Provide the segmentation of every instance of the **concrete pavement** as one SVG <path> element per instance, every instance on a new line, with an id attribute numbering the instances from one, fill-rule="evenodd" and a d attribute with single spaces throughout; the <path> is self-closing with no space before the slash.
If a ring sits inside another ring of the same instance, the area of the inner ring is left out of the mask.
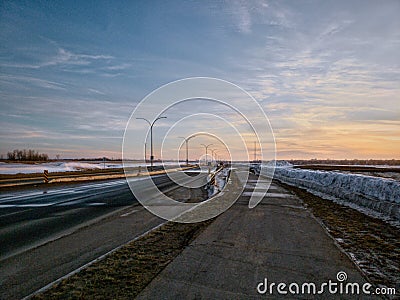
<path id="1" fill-rule="evenodd" d="M 339 272 L 345 272 L 348 278 L 341 283 L 358 283 L 361 289 L 366 281 L 359 271 L 346 255 L 341 252 L 334 242 L 297 197 L 278 185 L 272 184 L 267 195 L 258 206 L 252 209 L 248 209 L 248 201 L 255 184 L 255 177 L 251 176 L 242 195 L 232 207 L 220 216 L 143 290 L 137 299 L 264 299 L 268 298 L 305 299 L 315 298 L 320 299 L 376 299 L 371 295 L 340 294 L 340 289 L 334 294 L 330 293 L 327 286 L 323 286 L 323 293 L 316 295 L 309 295 L 307 286 L 305 286 L 306 293 L 301 293 L 303 283 L 315 283 L 317 293 L 321 288 L 321 284 L 330 282 L 338 284 L 337 276 Z M 277 290 L 277 285 L 282 282 L 286 284 L 286 295 L 281 295 Z M 269 288 L 271 283 L 277 284 L 261 295 L 257 290 L 257 286 L 262 293 L 265 288 L 265 279 Z M 292 283 L 292 291 L 296 292 L 296 283 L 300 292 L 292 295 L 287 287 Z M 372 286 L 368 291 L 373 291 Z"/>

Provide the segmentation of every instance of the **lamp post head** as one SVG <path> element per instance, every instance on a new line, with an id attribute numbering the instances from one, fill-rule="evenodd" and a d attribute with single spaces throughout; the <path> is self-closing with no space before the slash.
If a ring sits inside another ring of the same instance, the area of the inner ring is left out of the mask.
<path id="1" fill-rule="evenodd" d="M 138 119 L 144 120 L 149 124 L 150 128 L 150 143 L 151 153 L 150 157 L 151 165 L 151 172 L 153 169 L 153 162 L 154 158 L 153 151 L 153 136 L 152 132 L 154 123 L 159 119 L 168 118 L 163 116 L 164 117 L 159 117 L 157 118 L 152 122 L 145 118 L 135 118 Z"/>
<path id="2" fill-rule="evenodd" d="M 214 145 L 212 143 L 207 145 L 203 144 L 200 145 L 202 145 L 207 149 L 209 146 Z"/>
<path id="3" fill-rule="evenodd" d="M 154 124 L 157 120 L 161 119 L 165 119 L 168 117 L 162 116 L 161 117 L 157 117 L 153 122 L 152 124 Z"/>

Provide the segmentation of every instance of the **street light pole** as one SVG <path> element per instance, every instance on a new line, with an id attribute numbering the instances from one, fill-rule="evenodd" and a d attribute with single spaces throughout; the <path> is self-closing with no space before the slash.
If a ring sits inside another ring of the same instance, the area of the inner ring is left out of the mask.
<path id="1" fill-rule="evenodd" d="M 205 159 L 206 161 L 206 165 L 208 165 L 208 161 L 207 158 L 208 152 L 207 151 L 209 146 L 214 145 L 212 144 L 204 145 L 206 144 L 200 144 L 203 145 L 205 147 L 206 153 Z"/>
<path id="2" fill-rule="evenodd" d="M 146 162 L 147 158 L 147 144 L 145 141 L 144 146 L 144 150 L 145 164 L 148 162 Z"/>
<path id="3" fill-rule="evenodd" d="M 156 121 L 160 119 L 166 118 L 168 117 L 158 117 L 152 122 L 151 123 L 148 119 L 142 118 L 135 118 L 138 119 L 144 120 L 148 123 L 150 127 L 150 148 L 151 153 L 150 157 L 151 167 L 151 172 L 153 169 L 153 162 L 154 158 L 153 153 L 153 127 Z"/>
<path id="4" fill-rule="evenodd" d="M 190 164 L 187 162 L 189 161 L 188 156 L 189 151 L 188 150 L 188 144 L 190 137 L 188 138 L 183 137 L 179 137 L 179 138 L 183 138 L 185 140 L 186 148 L 186 165 Z"/>

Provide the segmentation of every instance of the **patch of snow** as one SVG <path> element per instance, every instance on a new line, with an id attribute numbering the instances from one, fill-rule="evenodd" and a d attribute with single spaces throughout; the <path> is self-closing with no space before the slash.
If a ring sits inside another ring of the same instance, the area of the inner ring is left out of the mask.
<path id="1" fill-rule="evenodd" d="M 24 174 L 41 173 L 45 170 L 47 170 L 50 172 L 60 172 L 75 171 L 91 169 L 100 169 L 107 168 L 105 169 L 116 168 L 123 168 L 123 163 L 106 162 L 104 165 L 103 162 L 82 162 L 72 161 L 70 162 L 58 162 L 36 163 L 31 164 L 17 163 L 8 163 L 0 162 L 0 174 L 15 174 L 22 173 Z M 134 162 L 130 163 L 126 163 L 125 166 L 128 167 L 135 167 L 144 166 L 144 164 L 139 162 Z M 158 162 L 153 164 L 156 166 L 163 165 L 178 165 L 178 162 L 166 162 L 162 163 Z"/>
<path id="2" fill-rule="evenodd" d="M 290 169 L 294 165 L 284 160 L 277 160 L 275 161 L 270 161 L 262 165 L 264 167 L 271 167 L 275 165 L 276 169 L 277 168 L 285 167 L 285 168 L 289 167 Z"/>
<path id="3" fill-rule="evenodd" d="M 391 179 L 355 174 L 348 174 L 331 171 L 325 171 L 298 169 L 287 167 L 276 167 L 274 177 L 275 178 L 287 184 L 307 189 L 309 192 L 327 199 L 349 206 L 369 215 L 383 219 L 386 221 L 392 221 L 396 224 L 400 224 L 400 182 Z M 264 175 L 263 168 L 261 168 L 261 174 Z"/>
<path id="4" fill-rule="evenodd" d="M 400 165 L 370 165 L 366 164 L 362 165 L 354 164 L 356 165 L 349 165 L 337 164 L 333 164 L 328 166 L 345 167 L 357 167 L 380 168 L 400 168 Z M 327 166 L 323 164 L 318 164 L 316 165 L 323 166 Z"/>

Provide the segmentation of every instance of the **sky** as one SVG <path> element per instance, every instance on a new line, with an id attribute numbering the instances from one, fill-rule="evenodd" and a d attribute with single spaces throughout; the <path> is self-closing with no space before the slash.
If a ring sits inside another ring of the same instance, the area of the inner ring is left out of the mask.
<path id="1" fill-rule="evenodd" d="M 277 159 L 393 159 L 400 159 L 400 11 L 400 1 L 255 1 L 0 1 L 0 154 L 4 155 L 10 150 L 28 148 L 47 153 L 52 157 L 58 154 L 63 158 L 100 157 L 120 158 L 125 127 L 133 111 L 141 100 L 157 88 L 174 81 L 190 77 L 213 77 L 231 82 L 248 92 L 261 106 L 270 121 L 276 142 Z M 172 110 L 167 119 L 160 120 L 154 128 L 155 156 L 159 159 L 161 140 L 172 124 Z M 224 116 L 224 111 L 207 102 L 191 105 L 190 110 Z M 205 150 L 200 144 L 213 141 L 204 136 L 191 142 L 191 159 L 198 158 Z M 184 127 L 200 132 L 214 121 L 204 118 Z M 178 145 L 168 143 L 162 158 L 175 158 Z M 143 148 L 143 141 L 138 141 L 138 147 Z M 136 128 L 147 129 L 144 123 Z"/>

